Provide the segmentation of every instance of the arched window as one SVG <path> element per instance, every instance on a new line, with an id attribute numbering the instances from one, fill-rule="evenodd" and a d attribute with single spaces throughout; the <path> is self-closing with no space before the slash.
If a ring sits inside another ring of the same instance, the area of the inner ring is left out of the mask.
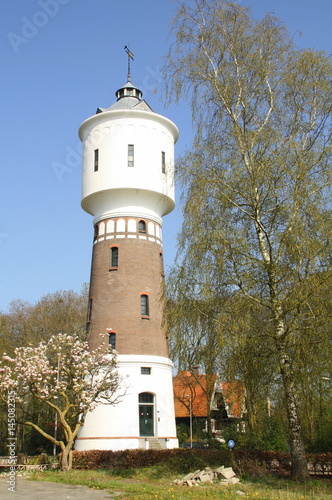
<path id="1" fill-rule="evenodd" d="M 94 239 L 96 239 L 98 237 L 99 233 L 99 228 L 97 223 L 94 227 Z"/>
<path id="2" fill-rule="evenodd" d="M 118 256 L 119 252 L 118 251 L 118 247 L 111 247 L 110 250 L 110 268 L 115 269 L 119 268 L 118 267 Z"/>
<path id="3" fill-rule="evenodd" d="M 144 316 L 149 316 L 149 296 L 145 294 L 141 294 L 141 315 Z"/>
<path id="4" fill-rule="evenodd" d="M 154 395 L 150 393 L 140 393 L 139 396 L 139 403 L 152 404 L 154 403 Z"/>
<path id="5" fill-rule="evenodd" d="M 142 233 L 146 233 L 146 222 L 144 220 L 140 220 L 138 226 L 139 232 Z"/>
<path id="6" fill-rule="evenodd" d="M 109 346 L 113 349 L 115 350 L 116 348 L 116 333 L 114 332 L 110 332 L 109 335 Z"/>

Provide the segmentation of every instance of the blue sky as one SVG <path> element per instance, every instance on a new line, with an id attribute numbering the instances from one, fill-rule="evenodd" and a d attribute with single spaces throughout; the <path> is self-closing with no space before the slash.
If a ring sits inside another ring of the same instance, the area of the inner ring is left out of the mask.
<path id="1" fill-rule="evenodd" d="M 174 121 L 180 129 L 180 138 L 176 146 L 176 156 L 191 144 L 190 113 L 186 104 L 165 108 L 160 90 L 155 93 L 154 88 L 160 82 L 159 71 L 169 46 L 168 33 L 175 6 L 171 0 L 7 0 L 2 0 L 0 7 L 0 38 L 2 61 L 1 90 L 1 125 L 0 242 L 0 311 L 6 312 L 11 301 L 19 299 L 33 303 L 46 294 L 61 290 L 80 290 L 83 283 L 89 281 L 92 239 L 92 218 L 80 208 L 81 173 L 80 168 L 80 144 L 77 133 L 79 125 L 96 111 L 97 106 L 108 107 L 115 101 L 114 92 L 126 82 L 127 60 L 123 47 L 128 44 L 135 57 L 131 70 L 133 83 L 143 91 L 144 97 L 153 109 Z M 297 38 L 298 45 L 331 51 L 332 0 L 242 0 L 242 4 L 251 5 L 254 17 L 259 17 L 271 11 L 284 21 L 292 34 L 302 32 L 301 38 Z M 176 250 L 176 235 L 181 223 L 181 215 L 179 208 L 165 218 L 163 235 L 166 268 L 173 264 Z M 59 164 L 67 168 L 63 173 L 59 173 Z"/>

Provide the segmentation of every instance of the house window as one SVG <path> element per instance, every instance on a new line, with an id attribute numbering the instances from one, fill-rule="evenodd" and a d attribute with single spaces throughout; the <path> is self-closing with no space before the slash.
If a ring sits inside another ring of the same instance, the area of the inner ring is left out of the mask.
<path id="1" fill-rule="evenodd" d="M 113 268 L 118 268 L 118 247 L 111 247 L 110 252 L 110 268 L 115 269 Z"/>
<path id="2" fill-rule="evenodd" d="M 150 375 L 151 373 L 151 368 L 149 367 L 141 367 L 141 374 Z"/>
<path id="3" fill-rule="evenodd" d="M 161 158 L 162 162 L 162 173 L 165 173 L 166 171 L 166 165 L 165 156 L 165 152 L 161 151 L 163 152 L 160 154 L 162 154 Z"/>
<path id="4" fill-rule="evenodd" d="M 141 233 L 146 233 L 146 222 L 144 220 L 140 220 L 138 226 L 140 234 Z"/>
<path id="5" fill-rule="evenodd" d="M 116 334 L 114 332 L 110 332 L 109 337 L 109 345 L 114 351 L 116 347 Z"/>
<path id="6" fill-rule="evenodd" d="M 128 167 L 134 167 L 134 146 L 133 144 L 129 144 L 128 147 Z"/>
<path id="7" fill-rule="evenodd" d="M 98 171 L 99 161 L 99 150 L 97 149 L 95 150 L 94 151 L 94 170 L 95 172 Z"/>
<path id="8" fill-rule="evenodd" d="M 141 315 L 147 317 L 145 316 L 149 316 L 149 299 L 148 295 L 144 294 L 142 294 L 141 297 Z"/>

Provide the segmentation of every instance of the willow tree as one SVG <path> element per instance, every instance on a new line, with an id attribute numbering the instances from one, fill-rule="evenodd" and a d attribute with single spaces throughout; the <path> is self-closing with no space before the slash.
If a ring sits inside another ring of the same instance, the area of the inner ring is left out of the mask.
<path id="1" fill-rule="evenodd" d="M 179 161 L 178 174 L 184 193 L 184 221 L 179 239 L 183 266 L 191 277 L 195 294 L 204 293 L 205 287 L 223 287 L 235 296 L 238 292 L 265 308 L 270 342 L 277 355 L 279 372 L 282 380 L 288 419 L 293 478 L 305 480 L 308 475 L 298 407 L 298 394 L 293 364 L 293 352 L 296 345 L 298 317 L 311 307 L 321 286 L 331 282 L 329 243 L 332 222 L 330 209 L 331 163 L 332 62 L 326 53 L 296 48 L 283 23 L 269 13 L 262 20 L 254 20 L 249 9 L 227 0 L 193 0 L 189 2 L 179 1 L 173 24 L 173 41 L 164 67 L 169 99 L 190 100 L 195 137 L 191 148 Z"/>
<path id="2" fill-rule="evenodd" d="M 207 431 L 208 437 L 212 437 L 212 422 L 211 418 L 212 404 L 215 396 L 216 374 L 218 370 L 223 341 L 222 331 L 220 325 L 220 302 L 224 303 L 224 298 L 210 297 L 206 292 L 204 299 L 196 297 L 194 293 L 189 294 L 186 286 L 188 282 L 186 277 L 175 272 L 173 278 L 168 281 L 167 293 L 168 297 L 165 308 L 168 329 L 171 333 L 170 338 L 171 358 L 175 360 L 177 368 L 181 371 L 191 371 L 191 378 L 185 375 L 183 379 L 183 385 L 187 387 L 193 396 L 195 392 L 195 387 L 199 386 L 206 398 L 207 418 Z M 201 367 L 204 371 L 204 377 L 200 377 L 197 367 Z"/>

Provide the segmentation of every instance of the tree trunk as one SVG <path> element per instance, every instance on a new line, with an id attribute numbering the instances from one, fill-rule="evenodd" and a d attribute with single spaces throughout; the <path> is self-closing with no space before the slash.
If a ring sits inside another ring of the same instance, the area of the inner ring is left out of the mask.
<path id="1" fill-rule="evenodd" d="M 206 423 L 207 423 L 207 429 L 206 427 L 207 433 L 207 437 L 210 439 L 212 439 L 212 427 L 211 414 L 209 410 L 208 411 Z"/>
<path id="2" fill-rule="evenodd" d="M 288 422 L 289 443 L 291 456 L 291 479 L 298 481 L 305 481 L 309 479 L 309 475 L 300 422 L 295 382 L 290 360 L 287 349 L 287 332 L 283 316 L 283 309 L 278 299 L 276 282 L 273 270 L 270 274 L 270 285 L 271 303 L 273 310 L 275 322 L 275 337 L 276 345 L 279 356 L 279 365 L 284 389 L 284 393 Z"/>
<path id="3" fill-rule="evenodd" d="M 71 441 L 62 449 L 62 453 L 60 455 L 60 466 L 61 470 L 66 471 L 70 470 L 72 467 L 72 453 L 73 441 Z"/>
<path id="4" fill-rule="evenodd" d="M 288 420 L 289 436 L 289 441 L 292 464 L 291 467 L 291 479 L 298 481 L 305 481 L 309 479 L 309 475 L 300 422 L 296 393 L 289 358 L 283 341 L 278 342 L 280 357 L 280 367 L 284 390 Z"/>

